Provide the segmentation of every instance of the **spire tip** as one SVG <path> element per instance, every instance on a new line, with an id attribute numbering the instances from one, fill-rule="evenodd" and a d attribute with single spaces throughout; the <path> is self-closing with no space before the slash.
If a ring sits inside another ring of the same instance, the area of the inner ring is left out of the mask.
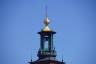
<path id="1" fill-rule="evenodd" d="M 47 8 L 47 4 L 45 7 L 46 11 L 46 19 L 48 17 L 47 10 L 48 6 Z"/>

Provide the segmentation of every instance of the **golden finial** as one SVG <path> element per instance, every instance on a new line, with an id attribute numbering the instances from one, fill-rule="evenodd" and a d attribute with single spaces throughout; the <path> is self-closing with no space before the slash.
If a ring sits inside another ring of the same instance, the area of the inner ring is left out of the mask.
<path id="1" fill-rule="evenodd" d="M 50 22 L 49 18 L 48 20 L 47 9 L 47 5 L 46 7 L 46 17 L 44 21 L 45 26 L 46 27 L 41 30 L 44 31 L 51 31 L 53 30 L 49 28 L 48 25 Z"/>
<path id="2" fill-rule="evenodd" d="M 44 23 L 47 27 L 50 22 L 48 18 L 47 11 L 47 5 L 46 8 L 46 17 L 44 21 Z"/>
<path id="3" fill-rule="evenodd" d="M 46 19 L 44 21 L 45 26 L 49 26 L 47 25 L 51 22 L 50 21 L 47 16 Z"/>

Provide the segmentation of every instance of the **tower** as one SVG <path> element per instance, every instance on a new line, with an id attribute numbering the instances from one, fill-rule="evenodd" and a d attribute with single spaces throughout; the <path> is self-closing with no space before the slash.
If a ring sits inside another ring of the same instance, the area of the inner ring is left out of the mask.
<path id="1" fill-rule="evenodd" d="M 56 55 L 56 53 L 55 49 L 53 45 L 53 35 L 57 32 L 51 31 L 53 30 L 49 28 L 48 25 L 50 23 L 48 17 L 46 17 L 45 21 L 44 19 L 45 27 L 39 32 L 37 33 L 40 34 L 41 38 L 41 40 L 39 41 L 41 41 L 40 45 L 40 49 L 39 49 L 37 57 L 38 55 L 39 59 L 49 58 L 50 57 L 55 59 Z"/>
<path id="2" fill-rule="evenodd" d="M 43 29 L 42 28 L 40 32 L 37 33 L 40 35 L 40 47 L 38 51 L 38 55 L 37 53 L 38 59 L 35 61 L 28 62 L 31 64 L 66 64 L 62 61 L 58 61 L 56 58 L 57 55 L 56 52 L 53 41 L 53 35 L 57 33 L 47 26 L 50 24 L 50 20 L 49 20 L 46 12 L 46 17 L 44 21 L 45 27 Z"/>

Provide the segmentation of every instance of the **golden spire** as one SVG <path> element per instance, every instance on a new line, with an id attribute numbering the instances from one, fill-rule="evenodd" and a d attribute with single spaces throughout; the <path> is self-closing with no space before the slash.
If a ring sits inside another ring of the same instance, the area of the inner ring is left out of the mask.
<path id="1" fill-rule="evenodd" d="M 44 31 L 51 31 L 53 30 L 49 28 L 48 25 L 49 23 L 50 25 L 50 20 L 48 19 L 47 12 L 47 5 L 46 7 L 46 17 L 44 21 L 45 27 L 41 30 Z"/>

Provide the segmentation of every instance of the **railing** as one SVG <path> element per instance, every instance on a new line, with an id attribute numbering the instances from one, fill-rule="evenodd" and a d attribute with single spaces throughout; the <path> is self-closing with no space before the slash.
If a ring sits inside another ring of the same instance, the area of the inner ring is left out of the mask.
<path id="1" fill-rule="evenodd" d="M 50 50 L 46 49 L 43 49 L 45 50 L 40 50 L 38 51 L 40 55 L 57 55 L 55 50 L 48 51 Z"/>

